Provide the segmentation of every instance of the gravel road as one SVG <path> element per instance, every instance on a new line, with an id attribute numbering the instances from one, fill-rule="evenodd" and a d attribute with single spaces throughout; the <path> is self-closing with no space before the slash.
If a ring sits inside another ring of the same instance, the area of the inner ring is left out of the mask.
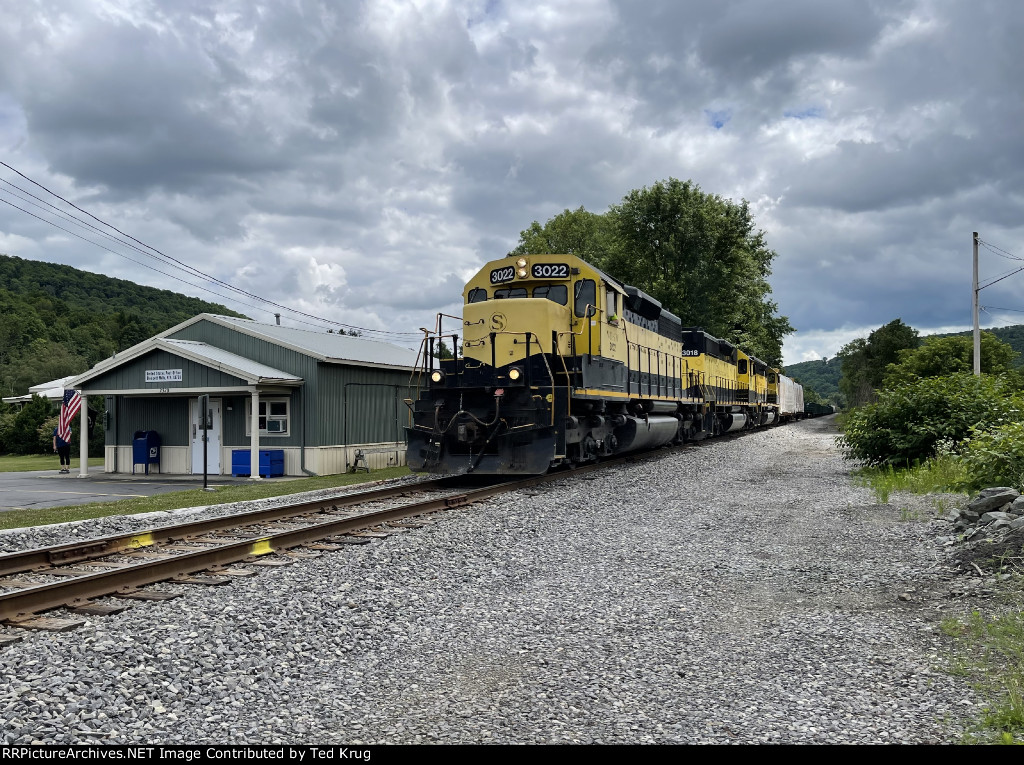
<path id="1" fill-rule="evenodd" d="M 937 521 L 929 522 L 927 505 L 903 513 L 850 483 L 850 466 L 835 453 L 832 417 L 793 424 L 648 459 L 616 473 L 581 476 L 448 513 L 433 525 L 212 588 L 192 587 L 177 601 L 137 604 L 118 616 L 88 618 L 88 626 L 68 633 L 28 633 L 23 641 L 0 648 L 0 743 L 298 744 L 415 743 L 956 743 L 980 704 L 963 680 L 941 671 L 949 645 L 938 629 L 939 618 L 968 610 L 979 594 L 950 572 Z M 153 517 L 108 519 L 0 536 L 5 551 L 155 524 Z"/>

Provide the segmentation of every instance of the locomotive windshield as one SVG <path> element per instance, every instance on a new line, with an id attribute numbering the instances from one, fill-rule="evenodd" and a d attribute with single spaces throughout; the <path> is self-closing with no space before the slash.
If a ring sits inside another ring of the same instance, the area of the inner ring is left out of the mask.
<path id="1" fill-rule="evenodd" d="M 568 298 L 567 286 L 563 284 L 557 285 L 546 285 L 535 287 L 533 291 L 533 297 L 538 298 L 545 298 L 562 305 L 566 305 Z"/>
<path id="2" fill-rule="evenodd" d="M 501 288 L 494 291 L 494 299 L 523 298 L 527 297 L 527 292 L 526 288 Z"/>

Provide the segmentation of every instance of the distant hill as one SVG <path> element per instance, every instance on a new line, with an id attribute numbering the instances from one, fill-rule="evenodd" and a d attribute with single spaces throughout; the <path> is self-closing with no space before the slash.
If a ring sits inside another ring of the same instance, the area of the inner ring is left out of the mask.
<path id="1" fill-rule="evenodd" d="M 841 400 L 838 385 L 841 374 L 842 361 L 838 356 L 827 361 L 817 360 L 786 365 L 784 373 L 819 394 L 825 400 L 833 404 Z M 1001 341 L 1009 345 L 1019 354 L 1016 360 L 1018 366 L 1024 367 L 1024 325 L 1014 325 L 1006 327 L 982 330 L 992 333 Z M 928 335 L 922 335 L 922 337 L 938 337 L 969 336 L 973 333 L 969 330 L 964 332 Z"/>
<path id="2" fill-rule="evenodd" d="M 223 306 L 169 291 L 142 286 L 129 281 L 94 274 L 66 266 L 0 255 L 0 391 L 4 396 L 23 395 L 29 386 L 85 371 L 98 361 L 200 313 L 206 312 L 237 316 L 243 316 Z"/>
<path id="3" fill-rule="evenodd" d="M 802 385 L 811 389 L 827 402 L 832 403 L 838 402 L 840 398 L 838 383 L 841 375 L 841 358 L 835 357 L 826 361 L 816 360 L 787 365 L 784 369 L 784 373 L 798 382 Z"/>
<path id="4" fill-rule="evenodd" d="M 992 333 L 1001 341 L 1009 345 L 1019 354 L 1016 360 L 1016 365 L 1024 368 L 1024 325 L 1012 325 L 1007 327 L 987 329 L 981 331 Z M 971 336 L 974 331 L 968 330 L 964 332 L 929 335 L 933 337 Z"/>

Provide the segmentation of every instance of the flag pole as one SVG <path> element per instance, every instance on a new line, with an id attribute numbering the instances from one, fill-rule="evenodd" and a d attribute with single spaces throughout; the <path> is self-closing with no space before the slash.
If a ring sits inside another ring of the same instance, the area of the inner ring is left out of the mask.
<path id="1" fill-rule="evenodd" d="M 82 395 L 81 399 L 80 418 L 80 469 L 79 478 L 88 478 L 88 440 L 89 436 L 88 427 L 88 410 L 86 396 Z"/>

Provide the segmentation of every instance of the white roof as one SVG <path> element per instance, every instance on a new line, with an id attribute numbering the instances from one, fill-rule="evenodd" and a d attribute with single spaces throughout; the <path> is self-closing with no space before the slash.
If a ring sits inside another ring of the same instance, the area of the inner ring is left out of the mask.
<path id="1" fill-rule="evenodd" d="M 170 336 L 200 321 L 206 320 L 296 351 L 326 362 L 409 370 L 416 369 L 418 352 L 382 342 L 344 335 L 291 328 L 213 314 L 200 314 L 161 333 L 96 364 L 93 368 L 78 376 L 63 379 L 68 383 L 65 387 L 77 387 L 115 367 L 158 348 L 171 351 L 223 370 L 254 383 L 262 381 L 301 384 L 302 380 L 290 373 L 275 369 L 203 342 L 177 339 Z"/>
<path id="2" fill-rule="evenodd" d="M 5 397 L 1 400 L 5 403 L 27 402 L 31 400 L 33 394 L 37 395 L 49 400 L 62 401 L 64 390 L 70 387 L 68 383 L 78 375 L 72 375 L 36 385 L 29 388 L 29 393 L 22 396 Z"/>
<path id="3" fill-rule="evenodd" d="M 249 359 L 202 342 L 163 338 L 157 341 L 157 346 L 174 353 L 241 378 L 252 384 L 260 382 L 279 381 L 290 383 L 300 383 L 303 379 L 290 373 L 272 368 Z"/>
<path id="4" fill-rule="evenodd" d="M 68 387 L 69 382 L 77 377 L 77 375 L 71 375 L 30 387 L 29 392 L 48 398 L 62 399 L 64 390 Z"/>

